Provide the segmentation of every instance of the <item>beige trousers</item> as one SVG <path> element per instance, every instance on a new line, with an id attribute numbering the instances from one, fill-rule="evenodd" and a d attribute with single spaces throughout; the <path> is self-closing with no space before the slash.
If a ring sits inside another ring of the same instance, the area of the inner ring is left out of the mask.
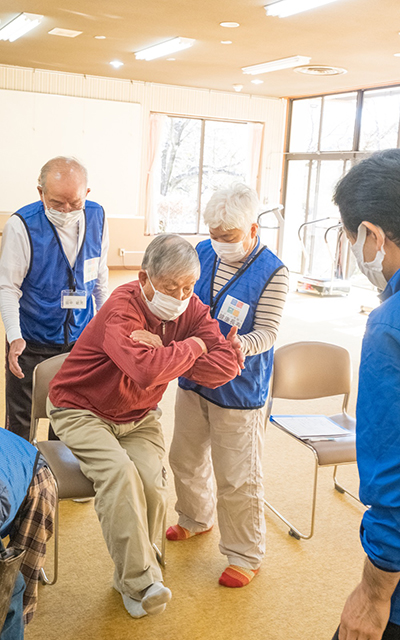
<path id="1" fill-rule="evenodd" d="M 160 534 L 166 507 L 166 484 L 163 473 L 164 440 L 159 419 L 162 412 L 158 409 L 150 412 L 140 421 L 124 424 L 118 424 L 104 420 L 89 411 L 55 408 L 48 398 L 47 411 L 56 435 L 68 446 L 79 460 L 82 472 L 95 484 L 95 507 L 109 552 L 115 564 L 115 582 L 121 592 L 133 597 L 154 582 L 163 580 L 152 544 Z"/>
<path id="2" fill-rule="evenodd" d="M 213 486 L 213 470 L 217 486 L 217 511 L 220 534 L 220 552 L 227 556 L 229 563 L 257 570 L 265 552 L 265 525 L 263 495 L 263 477 L 261 460 L 265 423 L 265 408 L 253 410 L 233 410 L 220 407 L 210 402 L 193 392 L 178 388 L 175 409 L 175 428 L 170 453 L 170 464 L 173 471 L 177 497 L 176 510 L 179 515 L 179 524 L 192 532 L 204 531 L 212 526 L 216 501 Z"/>

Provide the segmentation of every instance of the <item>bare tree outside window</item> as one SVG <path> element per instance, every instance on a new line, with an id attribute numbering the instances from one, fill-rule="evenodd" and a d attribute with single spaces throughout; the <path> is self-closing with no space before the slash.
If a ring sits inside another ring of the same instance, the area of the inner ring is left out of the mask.
<path id="1" fill-rule="evenodd" d="M 234 123 L 192 118 L 167 117 L 165 124 L 158 162 L 157 194 L 155 198 L 160 232 L 175 232 L 193 234 L 207 232 L 202 222 L 201 215 L 207 202 L 215 190 L 229 185 L 236 181 L 246 181 L 248 168 L 248 128 L 246 123 Z"/>

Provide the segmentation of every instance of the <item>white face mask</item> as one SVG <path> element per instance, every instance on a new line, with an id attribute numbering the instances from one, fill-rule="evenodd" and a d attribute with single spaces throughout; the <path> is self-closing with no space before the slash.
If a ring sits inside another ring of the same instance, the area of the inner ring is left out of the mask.
<path id="1" fill-rule="evenodd" d="M 248 249 L 245 249 L 243 243 L 248 234 L 247 234 L 244 239 L 238 242 L 234 243 L 225 242 L 221 242 L 211 239 L 212 246 L 215 252 L 221 260 L 228 263 L 232 263 L 237 262 L 241 260 L 245 257 L 248 252 Z"/>
<path id="2" fill-rule="evenodd" d="M 173 297 L 163 293 L 155 289 L 148 274 L 149 282 L 154 291 L 154 295 L 151 301 L 147 299 L 141 284 L 140 287 L 149 309 L 155 316 L 164 321 L 169 321 L 174 320 L 184 313 L 190 302 L 191 296 L 190 296 L 184 300 L 178 300 Z"/>
<path id="3" fill-rule="evenodd" d="M 43 198 L 44 209 L 45 207 L 45 213 L 50 222 L 55 226 L 59 228 L 67 227 L 71 226 L 77 222 L 83 215 L 83 209 L 73 211 L 66 213 L 60 212 L 52 208 L 48 208 Z"/>
<path id="4" fill-rule="evenodd" d="M 357 240 L 351 247 L 359 268 L 362 273 L 366 276 L 373 285 L 382 290 L 386 288 L 387 282 L 382 271 L 382 266 L 383 260 L 386 254 L 383 245 L 381 249 L 377 251 L 375 258 L 372 262 L 365 262 L 364 257 L 363 250 L 367 234 L 366 226 L 361 223 L 358 229 Z"/>

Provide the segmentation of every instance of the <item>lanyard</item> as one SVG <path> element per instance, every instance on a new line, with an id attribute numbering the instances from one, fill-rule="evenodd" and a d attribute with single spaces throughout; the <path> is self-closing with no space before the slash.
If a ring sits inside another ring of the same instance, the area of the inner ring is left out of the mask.
<path id="1" fill-rule="evenodd" d="M 76 267 L 79 255 L 84 243 L 84 238 L 82 239 L 82 243 L 79 249 L 79 240 L 80 224 L 78 219 L 77 230 L 77 247 L 76 256 L 75 260 L 74 267 L 72 267 L 64 251 L 60 237 L 56 228 L 50 220 L 46 217 L 52 229 L 59 246 L 60 250 L 69 272 L 72 277 L 73 283 L 73 288 L 76 289 L 77 284 L 75 275 L 76 271 Z M 85 227 L 84 236 L 86 235 L 86 212 L 84 208 L 83 210 L 85 223 Z"/>

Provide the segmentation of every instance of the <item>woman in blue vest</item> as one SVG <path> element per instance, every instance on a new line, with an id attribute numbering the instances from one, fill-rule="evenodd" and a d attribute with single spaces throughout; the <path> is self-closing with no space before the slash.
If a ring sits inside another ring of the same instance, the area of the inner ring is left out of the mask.
<path id="1" fill-rule="evenodd" d="M 257 219 L 259 204 L 256 192 L 243 184 L 237 184 L 228 189 L 216 192 L 206 207 L 204 219 L 209 228 L 211 240 L 200 242 L 197 249 L 201 264 L 201 274 L 194 291 L 210 309 L 211 315 L 218 320 L 222 332 L 238 350 L 238 359 L 244 359 L 244 368 L 234 380 L 214 390 L 195 384 L 184 378 L 180 378 L 176 401 L 175 428 L 170 454 L 170 462 L 174 475 L 177 497 L 176 510 L 179 516 L 178 524 L 170 527 L 166 533 L 168 540 L 184 540 L 212 529 L 216 501 L 213 490 L 213 470 L 218 492 L 217 510 L 220 533 L 220 552 L 227 556 L 228 566 L 220 577 L 219 584 L 229 587 L 246 586 L 258 572 L 265 550 L 265 530 L 261 457 L 265 422 L 265 406 L 272 366 L 274 345 L 288 288 L 288 271 L 280 260 L 259 241 Z"/>

